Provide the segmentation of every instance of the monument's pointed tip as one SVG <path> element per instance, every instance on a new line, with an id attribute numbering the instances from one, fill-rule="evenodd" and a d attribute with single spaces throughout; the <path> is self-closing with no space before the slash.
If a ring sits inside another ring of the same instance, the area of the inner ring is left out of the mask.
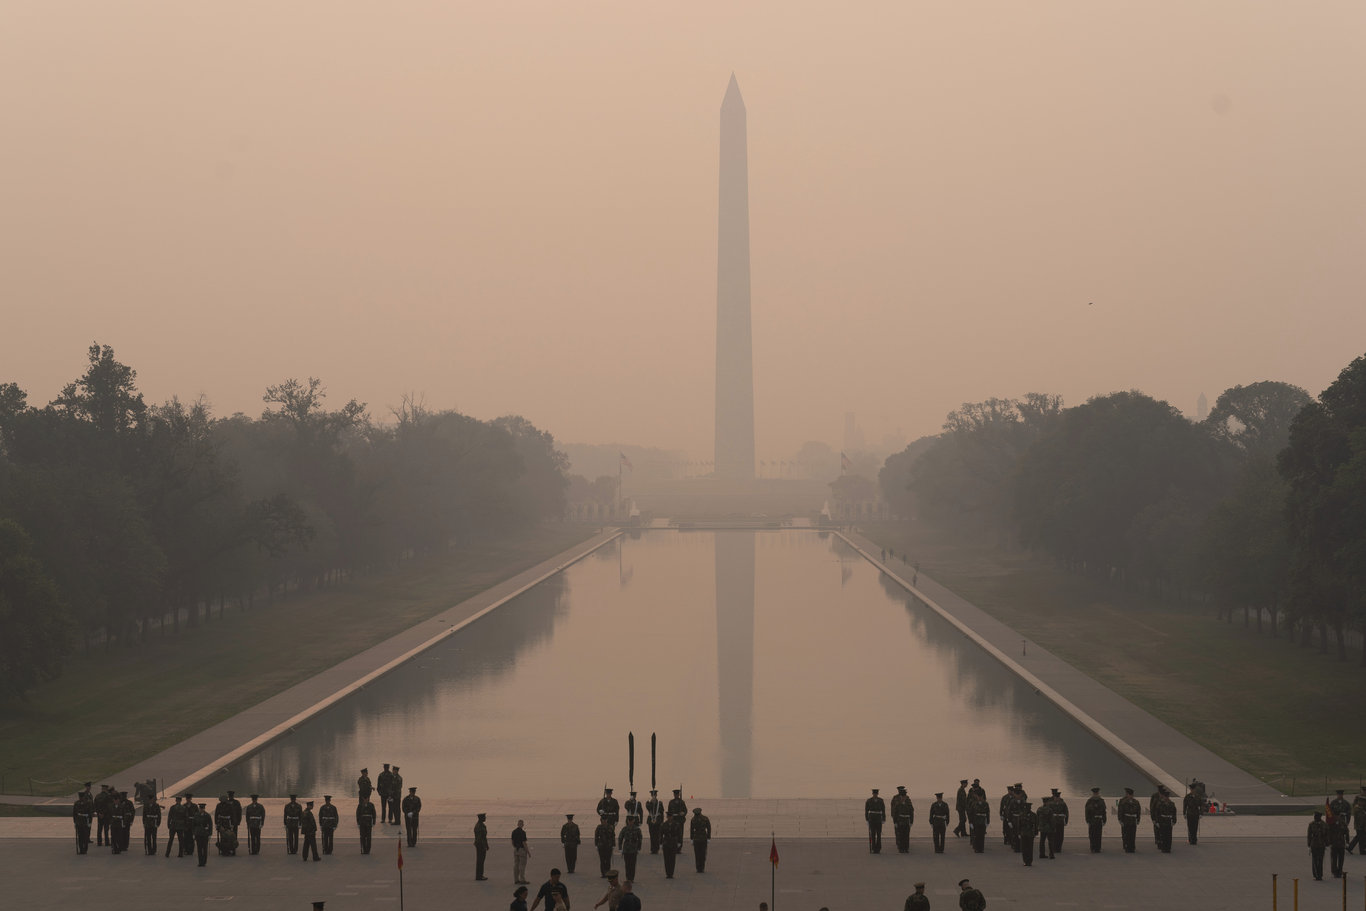
<path id="1" fill-rule="evenodd" d="M 732 71 L 728 84 L 723 101 L 723 107 L 729 104 L 738 103 L 743 106 L 743 101 L 736 77 Z"/>

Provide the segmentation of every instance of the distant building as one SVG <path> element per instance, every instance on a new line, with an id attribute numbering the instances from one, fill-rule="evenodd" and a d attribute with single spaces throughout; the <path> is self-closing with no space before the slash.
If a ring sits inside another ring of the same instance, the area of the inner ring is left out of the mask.
<path id="1" fill-rule="evenodd" d="M 1209 407 L 1207 399 L 1203 391 L 1199 396 L 1197 402 L 1197 422 L 1204 422 L 1208 416 L 1209 412 Z"/>

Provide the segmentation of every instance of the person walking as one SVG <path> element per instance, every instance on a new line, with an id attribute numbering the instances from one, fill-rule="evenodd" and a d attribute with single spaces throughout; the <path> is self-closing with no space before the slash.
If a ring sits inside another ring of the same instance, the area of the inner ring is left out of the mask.
<path id="1" fill-rule="evenodd" d="M 552 868 L 549 875 L 549 879 L 541 886 L 536 897 L 530 907 L 530 911 L 534 911 L 545 899 L 547 911 L 569 911 L 570 905 L 568 889 L 560 880 L 561 872 L 558 868 Z"/>
<path id="2" fill-rule="evenodd" d="M 560 835 L 565 857 L 566 869 L 568 874 L 574 874 L 577 858 L 578 848 L 581 841 L 581 834 L 578 826 L 573 820 L 575 814 L 566 814 L 566 823 L 562 826 Z"/>
<path id="3" fill-rule="evenodd" d="M 1323 818 L 1322 812 L 1316 811 L 1307 831 L 1307 842 L 1311 856 L 1311 870 L 1314 879 L 1322 881 L 1323 876 L 1323 862 L 1324 852 L 1328 845 L 1329 839 L 1328 827 Z"/>
<path id="4" fill-rule="evenodd" d="M 619 879 L 619 873 L 615 869 L 609 871 L 607 875 L 608 881 L 608 890 L 594 906 L 595 909 L 605 904 L 610 911 L 617 911 L 622 898 L 623 892 Z"/>
<path id="5" fill-rule="evenodd" d="M 310 850 L 314 861 L 320 861 L 320 856 L 318 851 L 317 836 L 318 825 L 313 812 L 314 801 L 307 801 L 300 819 L 300 829 L 303 835 L 302 860 L 308 862 Z"/>
<path id="6" fill-rule="evenodd" d="M 158 832 L 162 819 L 162 809 L 153 797 L 149 796 L 144 800 L 142 816 L 144 833 L 144 854 L 152 857 L 158 853 Z"/>
<path id="7" fill-rule="evenodd" d="M 956 794 L 955 810 L 959 821 L 953 831 L 956 837 L 966 837 L 968 833 L 967 823 L 968 795 L 967 787 L 968 779 L 962 779 Z"/>
<path id="8" fill-rule="evenodd" d="M 599 856 L 601 877 L 606 879 L 612 864 L 612 857 L 616 839 L 613 827 L 606 816 L 600 814 L 600 821 L 595 830 L 594 839 L 594 844 Z"/>
<path id="9" fill-rule="evenodd" d="M 514 859 L 514 877 L 515 883 L 530 884 L 526 877 L 526 865 L 531 855 L 531 851 L 529 847 L 527 836 L 524 830 L 524 821 L 519 819 L 511 837 Z"/>
<path id="10" fill-rule="evenodd" d="M 986 907 L 986 901 L 982 893 L 972 885 L 968 879 L 962 879 L 958 884 L 960 888 L 959 901 L 960 911 L 983 911 Z"/>
<path id="11" fill-rule="evenodd" d="M 667 878 L 672 880 L 677 856 L 681 850 L 683 838 L 683 831 L 682 816 L 670 816 L 664 824 L 662 832 L 662 841 L 664 865 Z"/>
<path id="12" fill-rule="evenodd" d="M 626 823 L 620 834 L 618 844 L 622 854 L 626 880 L 631 881 L 635 877 L 637 858 L 642 846 L 642 831 L 637 817 L 633 815 L 628 815 Z"/>
<path id="13" fill-rule="evenodd" d="M 1070 810 L 1059 789 L 1052 788 L 1051 804 L 1054 818 L 1054 827 L 1049 855 L 1051 858 L 1062 851 L 1063 840 L 1066 826 L 1070 823 Z"/>
<path id="14" fill-rule="evenodd" d="M 193 834 L 198 860 L 198 867 L 206 866 L 207 862 L 209 837 L 213 834 L 214 824 L 212 816 L 207 812 L 205 804 L 201 803 L 196 805 L 198 811 L 193 818 Z"/>
<path id="15" fill-rule="evenodd" d="M 1182 811 L 1186 822 L 1188 835 L 1188 844 L 1195 846 L 1198 842 L 1198 832 L 1200 821 L 1204 811 L 1202 803 L 1196 796 L 1189 785 L 1188 792 L 1183 799 L 1183 806 Z"/>
<path id="16" fill-rule="evenodd" d="M 705 872 L 708 844 L 712 834 L 712 829 L 710 821 L 702 812 L 700 808 L 694 806 L 692 819 L 690 823 L 689 836 L 694 849 L 695 867 L 698 873 Z M 633 880 L 632 870 L 628 869 L 627 880 Z"/>
<path id="17" fill-rule="evenodd" d="M 72 814 L 77 846 L 77 853 L 83 855 L 87 853 L 90 840 L 91 829 L 95 813 L 93 801 L 88 791 L 83 791 L 78 796 L 73 806 Z"/>
<path id="18" fill-rule="evenodd" d="M 184 836 L 184 825 L 187 817 L 185 807 L 181 804 L 182 799 L 181 795 L 176 795 L 172 806 L 167 810 L 166 817 L 168 832 L 168 839 L 165 855 L 168 859 L 173 846 L 177 846 L 177 857 L 184 855 L 187 842 Z"/>
<path id="19" fill-rule="evenodd" d="M 1328 808 L 1331 815 L 1328 820 L 1330 861 L 1331 871 L 1334 878 L 1341 878 L 1344 874 L 1345 848 L 1347 841 L 1349 820 L 1351 816 L 1351 807 L 1344 798 L 1344 789 L 1338 789 L 1336 798 L 1331 801 Z"/>
<path id="20" fill-rule="evenodd" d="M 990 808 L 984 794 L 973 791 L 969 794 L 968 809 L 972 846 L 975 853 L 984 853 L 985 840 L 987 828 L 990 820 Z"/>
<path id="21" fill-rule="evenodd" d="M 1039 831 L 1039 821 L 1030 801 L 1026 800 L 1020 804 L 1020 808 L 1016 817 L 1014 831 L 1025 866 L 1032 866 L 1034 849 L 1034 840 Z"/>
<path id="22" fill-rule="evenodd" d="M 934 853 L 944 853 L 947 827 L 950 820 L 950 807 L 943 799 L 943 792 L 936 792 L 936 799 L 931 805 L 929 813 L 929 820 L 931 827 Z"/>

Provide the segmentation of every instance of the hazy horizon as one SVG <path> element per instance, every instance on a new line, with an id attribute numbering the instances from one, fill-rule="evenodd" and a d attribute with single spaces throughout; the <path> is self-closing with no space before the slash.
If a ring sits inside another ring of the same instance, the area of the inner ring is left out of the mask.
<path id="1" fill-rule="evenodd" d="M 406 393 L 483 418 L 517 412 L 565 442 L 619 442 L 712 454 L 718 111 L 733 70 L 748 111 L 757 458 L 787 458 L 807 439 L 839 443 L 850 410 L 870 442 L 937 432 L 946 413 L 964 402 L 1041 390 L 1076 405 L 1091 396 L 1135 387 L 1193 414 L 1197 396 L 1265 379 L 1294 382 L 1316 395 L 1366 346 L 1366 308 L 1353 298 L 1366 276 L 1366 126 L 1357 114 L 1366 61 L 1366 5 L 1335 0 L 1289 5 L 1232 0 L 1119 8 L 1072 0 L 1036 5 L 754 3 L 449 5 L 121 3 L 10 2 L 0 20 L 0 95 L 7 118 L 0 158 L 0 269 L 8 302 L 0 374 L 43 404 L 83 371 L 90 342 L 112 345 L 150 402 L 206 395 L 217 415 L 261 413 L 264 388 L 290 377 L 321 377 L 334 406 L 356 397 L 382 418 Z"/>

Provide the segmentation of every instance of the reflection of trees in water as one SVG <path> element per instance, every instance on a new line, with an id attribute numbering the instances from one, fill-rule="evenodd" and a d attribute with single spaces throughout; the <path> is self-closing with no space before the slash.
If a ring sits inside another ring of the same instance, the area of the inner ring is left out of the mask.
<path id="1" fill-rule="evenodd" d="M 394 720 L 415 733 L 428 724 L 446 723 L 434 717 L 440 699 L 451 690 L 482 688 L 513 670 L 521 654 L 553 638 L 555 626 L 568 612 L 568 575 L 557 574 L 516 597 L 388 674 L 306 722 L 267 747 L 199 786 L 219 789 L 234 788 L 239 795 L 253 792 L 275 796 L 287 794 L 291 788 L 303 794 L 331 788 L 335 798 L 353 793 L 360 766 L 369 766 L 373 780 L 385 761 L 401 763 L 404 735 L 393 736 L 381 755 L 355 760 L 350 748 L 380 739 Z"/>

